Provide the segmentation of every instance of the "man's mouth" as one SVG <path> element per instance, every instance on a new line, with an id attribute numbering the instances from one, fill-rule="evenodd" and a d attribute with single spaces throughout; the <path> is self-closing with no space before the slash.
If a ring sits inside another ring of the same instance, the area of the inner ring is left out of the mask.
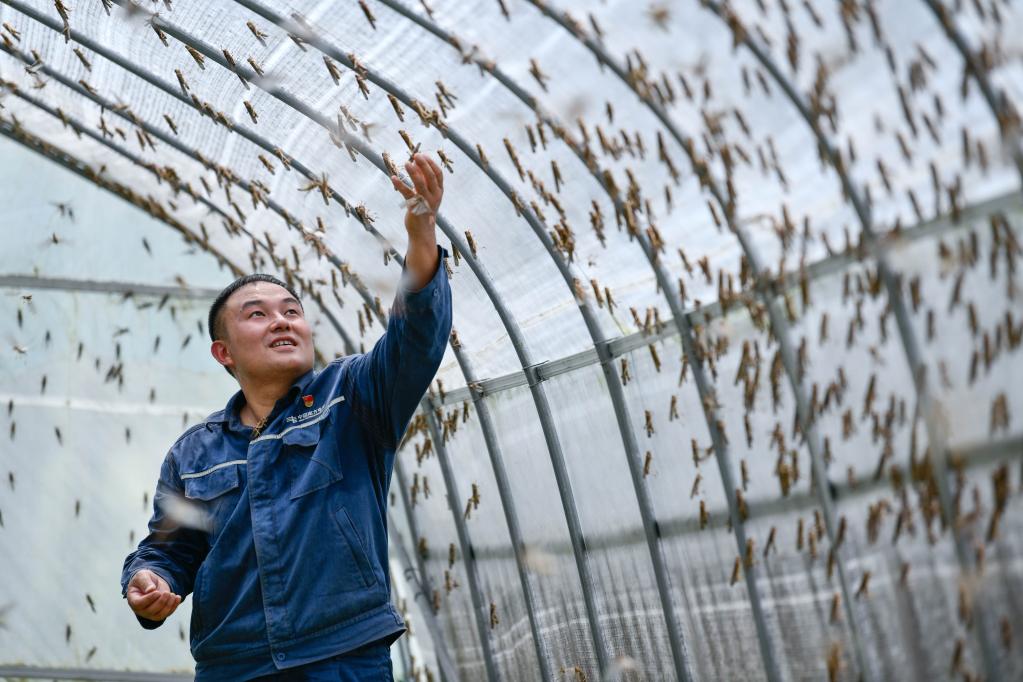
<path id="1" fill-rule="evenodd" d="M 284 346 L 297 346 L 296 342 L 290 339 L 279 339 L 270 345 L 271 348 L 276 348 Z"/>

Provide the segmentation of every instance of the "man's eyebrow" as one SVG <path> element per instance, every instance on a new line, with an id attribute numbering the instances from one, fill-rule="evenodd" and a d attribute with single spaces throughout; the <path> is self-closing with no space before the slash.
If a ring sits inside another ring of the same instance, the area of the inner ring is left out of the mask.
<path id="1" fill-rule="evenodd" d="M 261 305 L 265 302 L 261 299 L 251 299 L 242 304 L 240 310 L 243 311 L 247 308 L 252 306 Z M 286 303 L 290 302 L 296 304 L 301 308 L 301 303 L 296 299 L 292 297 L 286 297 L 279 302 Z"/>
<path id="2" fill-rule="evenodd" d="M 245 309 L 249 307 L 263 304 L 263 300 L 259 299 L 252 299 L 242 304 L 240 310 L 244 311 Z"/>

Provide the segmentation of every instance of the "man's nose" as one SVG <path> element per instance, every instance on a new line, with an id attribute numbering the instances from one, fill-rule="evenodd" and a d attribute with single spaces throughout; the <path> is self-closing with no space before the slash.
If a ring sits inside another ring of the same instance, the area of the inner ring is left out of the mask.
<path id="1" fill-rule="evenodd" d="M 285 328 L 290 328 L 290 322 L 285 315 L 280 313 L 276 313 L 272 320 L 271 327 L 272 329 Z"/>

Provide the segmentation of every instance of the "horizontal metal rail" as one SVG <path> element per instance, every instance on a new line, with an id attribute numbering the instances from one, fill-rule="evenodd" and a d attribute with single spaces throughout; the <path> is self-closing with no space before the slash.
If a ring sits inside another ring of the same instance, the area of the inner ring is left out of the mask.
<path id="1" fill-rule="evenodd" d="M 78 680 L 104 682 L 191 682 L 194 678 L 194 673 L 155 673 L 136 671 L 124 671 L 101 669 L 42 667 L 15 665 L 0 665 L 0 678 L 13 679 L 29 679 Z"/>
<path id="2" fill-rule="evenodd" d="M 807 266 L 806 270 L 809 281 L 816 281 L 836 274 L 873 256 L 881 250 L 893 251 L 928 238 L 937 238 L 946 233 L 968 229 L 977 221 L 998 213 L 1010 214 L 1023 211 L 1023 194 L 1013 191 L 991 199 L 964 207 L 958 222 L 952 220 L 951 216 L 942 216 L 876 239 L 857 254 L 839 253 Z M 446 391 L 443 400 L 437 399 L 440 405 L 459 404 L 474 394 L 491 395 L 527 385 L 527 379 L 523 371 L 515 371 L 496 377 L 476 380 L 471 387 L 460 387 Z M 636 332 L 608 341 L 607 348 L 612 357 L 618 357 L 643 348 L 652 343 L 678 336 L 677 326 L 666 321 L 662 329 L 649 332 Z M 542 381 L 599 363 L 599 359 L 594 349 L 589 349 L 536 365 L 534 371 Z M 704 324 L 723 316 L 721 306 L 716 302 L 684 312 L 692 325 Z M 799 287 L 799 272 L 792 272 L 778 283 L 777 296 Z M 733 306 L 726 314 L 737 314 L 737 308 Z M 741 291 L 739 297 L 750 294 Z"/>
<path id="3" fill-rule="evenodd" d="M 964 471 L 979 469 L 1002 462 L 1023 462 L 1023 433 L 1001 439 L 957 448 L 950 451 L 950 455 L 961 463 Z M 807 491 L 764 501 L 747 500 L 748 517 L 746 522 L 763 521 L 782 515 L 812 510 L 818 503 L 816 496 Z M 728 530 L 730 523 L 728 515 L 711 513 L 709 520 L 703 523 L 698 515 L 673 516 L 659 520 L 662 539 L 674 539 L 696 536 L 717 530 Z M 876 481 L 871 477 L 851 486 L 845 481 L 834 484 L 833 497 L 836 502 L 849 503 L 859 500 L 872 501 L 879 494 L 890 489 L 890 481 L 884 478 Z M 644 543 L 645 537 L 642 528 L 635 526 L 608 533 L 587 536 L 588 545 L 596 549 L 615 550 Z M 476 545 L 475 549 L 478 560 L 507 559 L 511 551 L 506 547 Z M 567 542 L 555 542 L 544 545 L 543 552 L 552 555 L 567 555 L 571 550 Z"/>
<path id="4" fill-rule="evenodd" d="M 0 276 L 0 287 L 4 288 L 44 290 L 58 290 L 70 292 L 101 293 L 113 293 L 134 296 L 156 297 L 169 296 L 177 298 L 203 300 L 215 298 L 220 291 L 214 289 L 195 287 L 164 286 L 148 284 L 102 280 L 88 280 L 64 278 L 41 277 L 32 275 L 10 274 Z"/>

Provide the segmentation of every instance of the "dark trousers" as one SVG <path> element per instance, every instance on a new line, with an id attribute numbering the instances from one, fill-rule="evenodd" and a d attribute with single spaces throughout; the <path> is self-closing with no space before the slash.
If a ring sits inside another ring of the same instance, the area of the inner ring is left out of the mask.
<path id="1" fill-rule="evenodd" d="M 393 674 L 389 646 L 382 643 L 370 643 L 358 649 L 325 659 L 273 674 L 256 678 L 250 682 L 393 682 Z"/>

